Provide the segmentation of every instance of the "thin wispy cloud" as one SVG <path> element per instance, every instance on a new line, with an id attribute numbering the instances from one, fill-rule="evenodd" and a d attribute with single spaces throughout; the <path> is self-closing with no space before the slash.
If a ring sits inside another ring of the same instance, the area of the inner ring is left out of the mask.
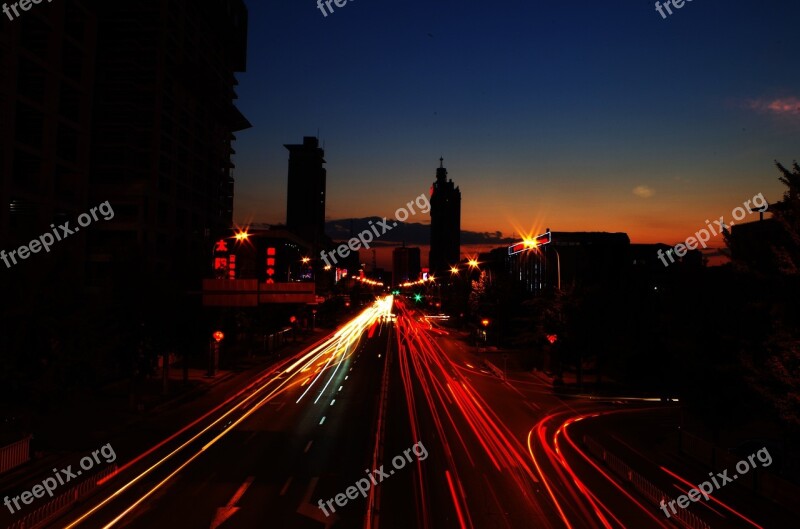
<path id="1" fill-rule="evenodd" d="M 756 111 L 778 115 L 800 116 L 800 99 L 793 97 L 786 97 L 786 98 L 750 100 L 747 106 L 751 109 Z"/>
<path id="2" fill-rule="evenodd" d="M 656 193 L 652 188 L 645 186 L 641 185 L 636 187 L 632 191 L 634 195 L 638 196 L 638 197 L 646 199 L 651 197 Z"/>

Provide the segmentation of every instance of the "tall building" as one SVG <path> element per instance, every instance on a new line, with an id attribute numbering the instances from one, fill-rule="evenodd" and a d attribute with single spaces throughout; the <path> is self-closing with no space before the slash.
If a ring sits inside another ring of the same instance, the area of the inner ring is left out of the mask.
<path id="1" fill-rule="evenodd" d="M 440 276 L 460 261 L 460 234 L 461 194 L 459 188 L 455 186 L 452 179 L 447 180 L 447 171 L 443 164 L 443 158 L 440 158 L 440 166 L 436 172 L 436 180 L 433 185 L 430 200 L 431 232 L 429 262 L 429 267 L 431 272 Z"/>
<path id="2" fill-rule="evenodd" d="M 145 343 L 171 344 L 188 349 L 195 339 L 205 348 L 205 335 L 194 332 L 199 318 L 184 308 L 199 307 L 199 297 L 186 294 L 200 287 L 202 277 L 211 275 L 214 240 L 229 234 L 232 221 L 234 133 L 251 125 L 235 107 L 236 73 L 246 68 L 247 11 L 242 0 L 145 0 L 134 2 L 111 2 L 103 0 L 72 0 L 65 2 L 42 2 L 12 21 L 4 20 L 0 32 L 0 109 L 0 251 L 16 250 L 43 234 L 60 233 L 50 249 L 26 252 L 25 260 L 7 267 L 0 260 L 0 319 L 6 327 L 0 369 L 0 398 L 7 389 L 33 380 L 45 366 L 57 365 L 63 380 L 84 369 L 99 377 L 130 373 Z M 69 325 L 59 323 L 63 314 L 70 314 Z M 111 214 L 98 207 L 106 202 Z"/>
<path id="3" fill-rule="evenodd" d="M 315 137 L 303 137 L 303 144 L 288 144 L 284 145 L 289 152 L 288 173 L 287 208 L 287 229 L 310 243 L 313 247 L 315 253 L 321 248 L 325 240 L 325 210 L 326 176 L 324 150 L 319 147 L 319 140 Z"/>
<path id="4" fill-rule="evenodd" d="M 401 284 L 407 281 L 416 281 L 420 276 L 421 269 L 420 248 L 412 248 L 403 246 L 394 249 L 392 254 L 393 264 L 393 276 L 395 284 Z"/>
<path id="5" fill-rule="evenodd" d="M 235 106 L 236 73 L 246 70 L 247 11 L 242 0 L 215 0 L 207 2 L 151 0 L 140 2 L 95 2 L 97 15 L 97 81 L 95 91 L 90 188 L 93 202 L 109 200 L 117 212 L 113 223 L 100 224 L 92 231 L 90 261 L 92 276 L 101 282 L 116 262 L 135 261 L 139 270 L 178 279 L 194 285 L 210 273 L 212 248 L 218 237 L 229 234 L 232 222 L 234 133 L 252 126 Z"/>
<path id="6" fill-rule="evenodd" d="M 94 85 L 97 20 L 86 0 L 39 5 L 11 22 L 3 18 L 0 39 L 0 113 L 3 117 L 0 135 L 0 238 L 2 249 L 13 250 L 52 229 L 49 225 L 71 221 L 73 227 L 77 216 L 88 210 L 88 191 L 91 136 L 91 113 Z M 45 293 L 57 284 L 83 285 L 86 233 L 76 233 L 65 243 L 11 266 L 0 263 L 0 291 L 7 307 L 12 307 L 17 301 L 28 300 L 31 288 L 39 285 Z M 45 276 L 51 281 L 50 286 L 44 283 Z"/>

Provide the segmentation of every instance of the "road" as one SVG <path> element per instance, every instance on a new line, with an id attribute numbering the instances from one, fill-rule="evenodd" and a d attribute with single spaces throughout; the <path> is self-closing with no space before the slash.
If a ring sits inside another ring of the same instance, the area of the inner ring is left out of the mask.
<path id="1" fill-rule="evenodd" d="M 397 529 L 582 528 L 680 528 L 622 476 L 629 475 L 626 467 L 615 475 L 612 464 L 599 462 L 607 445 L 624 460 L 653 464 L 645 452 L 608 433 L 607 425 L 624 432 L 634 420 L 665 425 L 674 406 L 636 398 L 602 399 L 554 394 L 550 386 L 525 376 L 504 380 L 483 368 L 464 342 L 400 298 L 383 297 L 330 336 L 278 364 L 211 412 L 122 466 L 85 505 L 57 523 L 57 527 L 107 528 L 197 527 L 231 529 L 260 527 Z M 754 527 L 718 508 L 702 514 L 716 518 L 713 527 Z M 646 477 L 676 497 L 675 481 L 656 467 Z"/>

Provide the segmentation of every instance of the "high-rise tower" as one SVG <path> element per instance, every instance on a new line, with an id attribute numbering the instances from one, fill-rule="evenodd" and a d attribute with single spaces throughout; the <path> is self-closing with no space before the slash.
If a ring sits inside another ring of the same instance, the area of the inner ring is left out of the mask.
<path id="1" fill-rule="evenodd" d="M 460 261 L 460 226 L 461 194 L 459 188 L 455 186 L 452 180 L 447 180 L 447 171 L 443 164 L 443 158 L 440 158 L 440 166 L 436 172 L 436 180 L 433 185 L 430 199 L 431 207 L 431 244 L 429 258 L 429 266 L 432 273 L 439 275 L 443 274 Z"/>
<path id="2" fill-rule="evenodd" d="M 324 243 L 326 178 L 324 151 L 319 145 L 319 140 L 315 137 L 303 137 L 303 144 L 291 145 L 284 145 L 289 151 L 290 155 L 289 159 L 287 201 L 287 228 L 294 233 L 313 245 L 315 250 Z"/>

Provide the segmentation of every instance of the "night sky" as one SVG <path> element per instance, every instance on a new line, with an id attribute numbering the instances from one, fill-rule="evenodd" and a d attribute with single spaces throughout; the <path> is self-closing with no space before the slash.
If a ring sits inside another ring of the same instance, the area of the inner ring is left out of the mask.
<path id="1" fill-rule="evenodd" d="M 440 155 L 462 194 L 462 227 L 466 230 L 513 233 L 551 228 L 555 231 L 625 231 L 633 242 L 678 242 L 760 192 L 772 202 L 782 197 L 773 159 L 789 164 L 800 154 L 799 4 L 785 0 L 741 2 L 694 0 L 664 20 L 650 2 L 557 1 L 445 2 L 354 0 L 324 17 L 313 0 L 270 2 L 247 0 L 250 17 L 247 73 L 239 75 L 238 105 L 255 127 L 237 135 L 235 220 L 241 222 L 284 222 L 288 152 L 281 145 L 301 142 L 304 135 L 320 135 L 327 153 L 329 219 L 391 215 L 399 207 L 431 187 Z M 408 222 L 429 222 L 428 215 L 417 215 Z"/>

